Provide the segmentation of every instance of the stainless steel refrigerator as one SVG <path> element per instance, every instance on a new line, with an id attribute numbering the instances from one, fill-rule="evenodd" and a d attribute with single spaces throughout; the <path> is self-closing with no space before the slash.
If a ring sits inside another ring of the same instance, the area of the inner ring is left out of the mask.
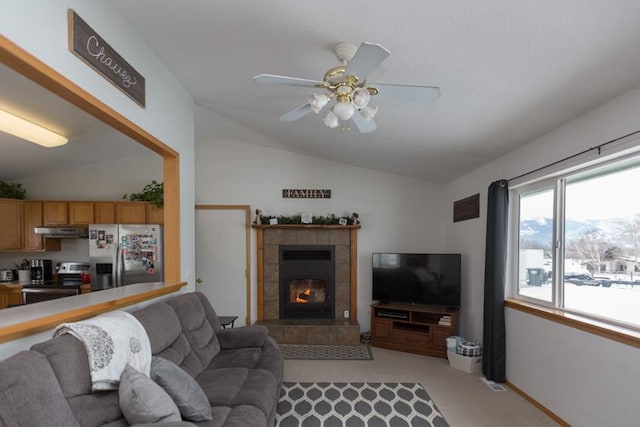
<path id="1" fill-rule="evenodd" d="M 92 291 L 101 290 L 138 283 L 163 281 L 162 227 L 157 224 L 134 225 L 114 224 L 91 224 L 89 228 L 89 246 L 91 285 Z"/>

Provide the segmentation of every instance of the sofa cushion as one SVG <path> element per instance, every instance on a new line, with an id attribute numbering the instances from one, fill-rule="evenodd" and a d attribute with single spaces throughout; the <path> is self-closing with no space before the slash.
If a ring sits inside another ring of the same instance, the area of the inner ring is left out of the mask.
<path id="1" fill-rule="evenodd" d="M 23 351 L 3 361 L 0 365 L 0 412 L 12 423 L 27 426 L 57 426 L 80 427 L 63 395 L 61 388 L 51 366 L 44 355 L 34 351 Z"/>
<path id="2" fill-rule="evenodd" d="M 151 367 L 151 379 L 163 388 L 170 396 L 178 407 L 183 419 L 191 421 L 199 421 L 212 420 L 211 408 L 206 395 L 197 383 L 194 378 L 175 364 L 169 361 L 159 357 L 153 357 Z"/>
<path id="3" fill-rule="evenodd" d="M 200 363 L 200 373 L 220 351 L 220 345 L 216 335 L 216 331 L 220 330 L 219 321 L 208 300 L 201 293 L 191 293 L 181 295 L 166 302 L 173 307 L 182 325 L 182 330 L 190 345 L 194 353 L 197 357 Z"/>
<path id="4" fill-rule="evenodd" d="M 279 391 L 279 385 L 273 373 L 263 370 L 240 368 L 220 368 L 218 369 L 208 369 L 196 378 L 213 407 L 218 406 L 229 406 L 233 407 L 245 405 L 252 406 L 260 409 L 267 418 L 275 407 Z"/>
<path id="5" fill-rule="evenodd" d="M 268 337 L 268 330 L 265 326 L 259 325 L 252 325 L 243 327 L 218 330 L 217 337 L 220 343 L 221 349 L 228 349 L 252 347 L 261 347 L 265 345 Z"/>
<path id="6" fill-rule="evenodd" d="M 171 361 L 194 377 L 200 374 L 218 353 L 220 348 L 215 332 L 221 329 L 219 321 L 208 300 L 202 295 L 198 293 L 187 293 L 163 302 L 154 304 L 132 313 L 143 325 L 147 331 L 152 344 L 152 352 L 154 356 L 158 356 Z"/>
<path id="7" fill-rule="evenodd" d="M 172 346 L 182 333 L 182 326 L 173 308 L 169 305 L 163 302 L 159 302 L 136 311 L 131 314 L 138 319 L 145 329 L 149 337 L 151 344 L 151 349 L 153 356 Z"/>
<path id="8" fill-rule="evenodd" d="M 131 424 L 148 423 L 152 423 L 164 421 L 181 421 L 180 413 L 177 407 L 169 395 L 157 384 L 148 377 L 133 368 L 128 364 L 121 376 L 119 390 L 119 399 L 121 409 L 127 421 Z"/>
<path id="9" fill-rule="evenodd" d="M 92 393 L 92 385 L 88 359 L 85 349 L 81 342 L 71 335 L 66 334 L 34 345 L 30 348 L 46 356 L 60 384 L 63 393 L 68 402 L 75 417 L 82 426 L 97 426 L 123 418 L 119 405 L 117 391 L 110 392 Z"/>

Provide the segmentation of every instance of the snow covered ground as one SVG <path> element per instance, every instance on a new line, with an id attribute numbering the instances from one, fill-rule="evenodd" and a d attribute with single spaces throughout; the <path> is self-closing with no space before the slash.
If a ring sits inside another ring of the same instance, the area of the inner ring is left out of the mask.
<path id="1" fill-rule="evenodd" d="M 573 310 L 581 311 L 605 317 L 621 322 L 630 323 L 640 327 L 640 285 L 633 285 L 612 284 L 609 288 L 598 286 L 579 286 L 569 283 L 565 283 L 565 308 Z M 520 293 L 528 297 L 551 301 L 551 287 L 548 283 L 541 286 L 521 286 Z"/>

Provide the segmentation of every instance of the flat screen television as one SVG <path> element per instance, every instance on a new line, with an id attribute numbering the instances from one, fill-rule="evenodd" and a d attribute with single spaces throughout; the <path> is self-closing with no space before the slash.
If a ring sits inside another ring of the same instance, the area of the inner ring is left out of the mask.
<path id="1" fill-rule="evenodd" d="M 372 298 L 381 302 L 442 306 L 459 308 L 461 296 L 461 254 L 399 253 L 373 253 L 372 257 L 373 271 L 373 283 Z"/>

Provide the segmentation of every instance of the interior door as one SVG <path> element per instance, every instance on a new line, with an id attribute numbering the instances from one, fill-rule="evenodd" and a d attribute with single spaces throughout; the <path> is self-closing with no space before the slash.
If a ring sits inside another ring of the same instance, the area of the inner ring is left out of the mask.
<path id="1" fill-rule="evenodd" d="M 238 316 L 234 326 L 243 326 L 251 323 L 250 314 L 250 209 L 248 205 L 196 205 L 196 289 L 206 295 L 219 316 Z"/>

